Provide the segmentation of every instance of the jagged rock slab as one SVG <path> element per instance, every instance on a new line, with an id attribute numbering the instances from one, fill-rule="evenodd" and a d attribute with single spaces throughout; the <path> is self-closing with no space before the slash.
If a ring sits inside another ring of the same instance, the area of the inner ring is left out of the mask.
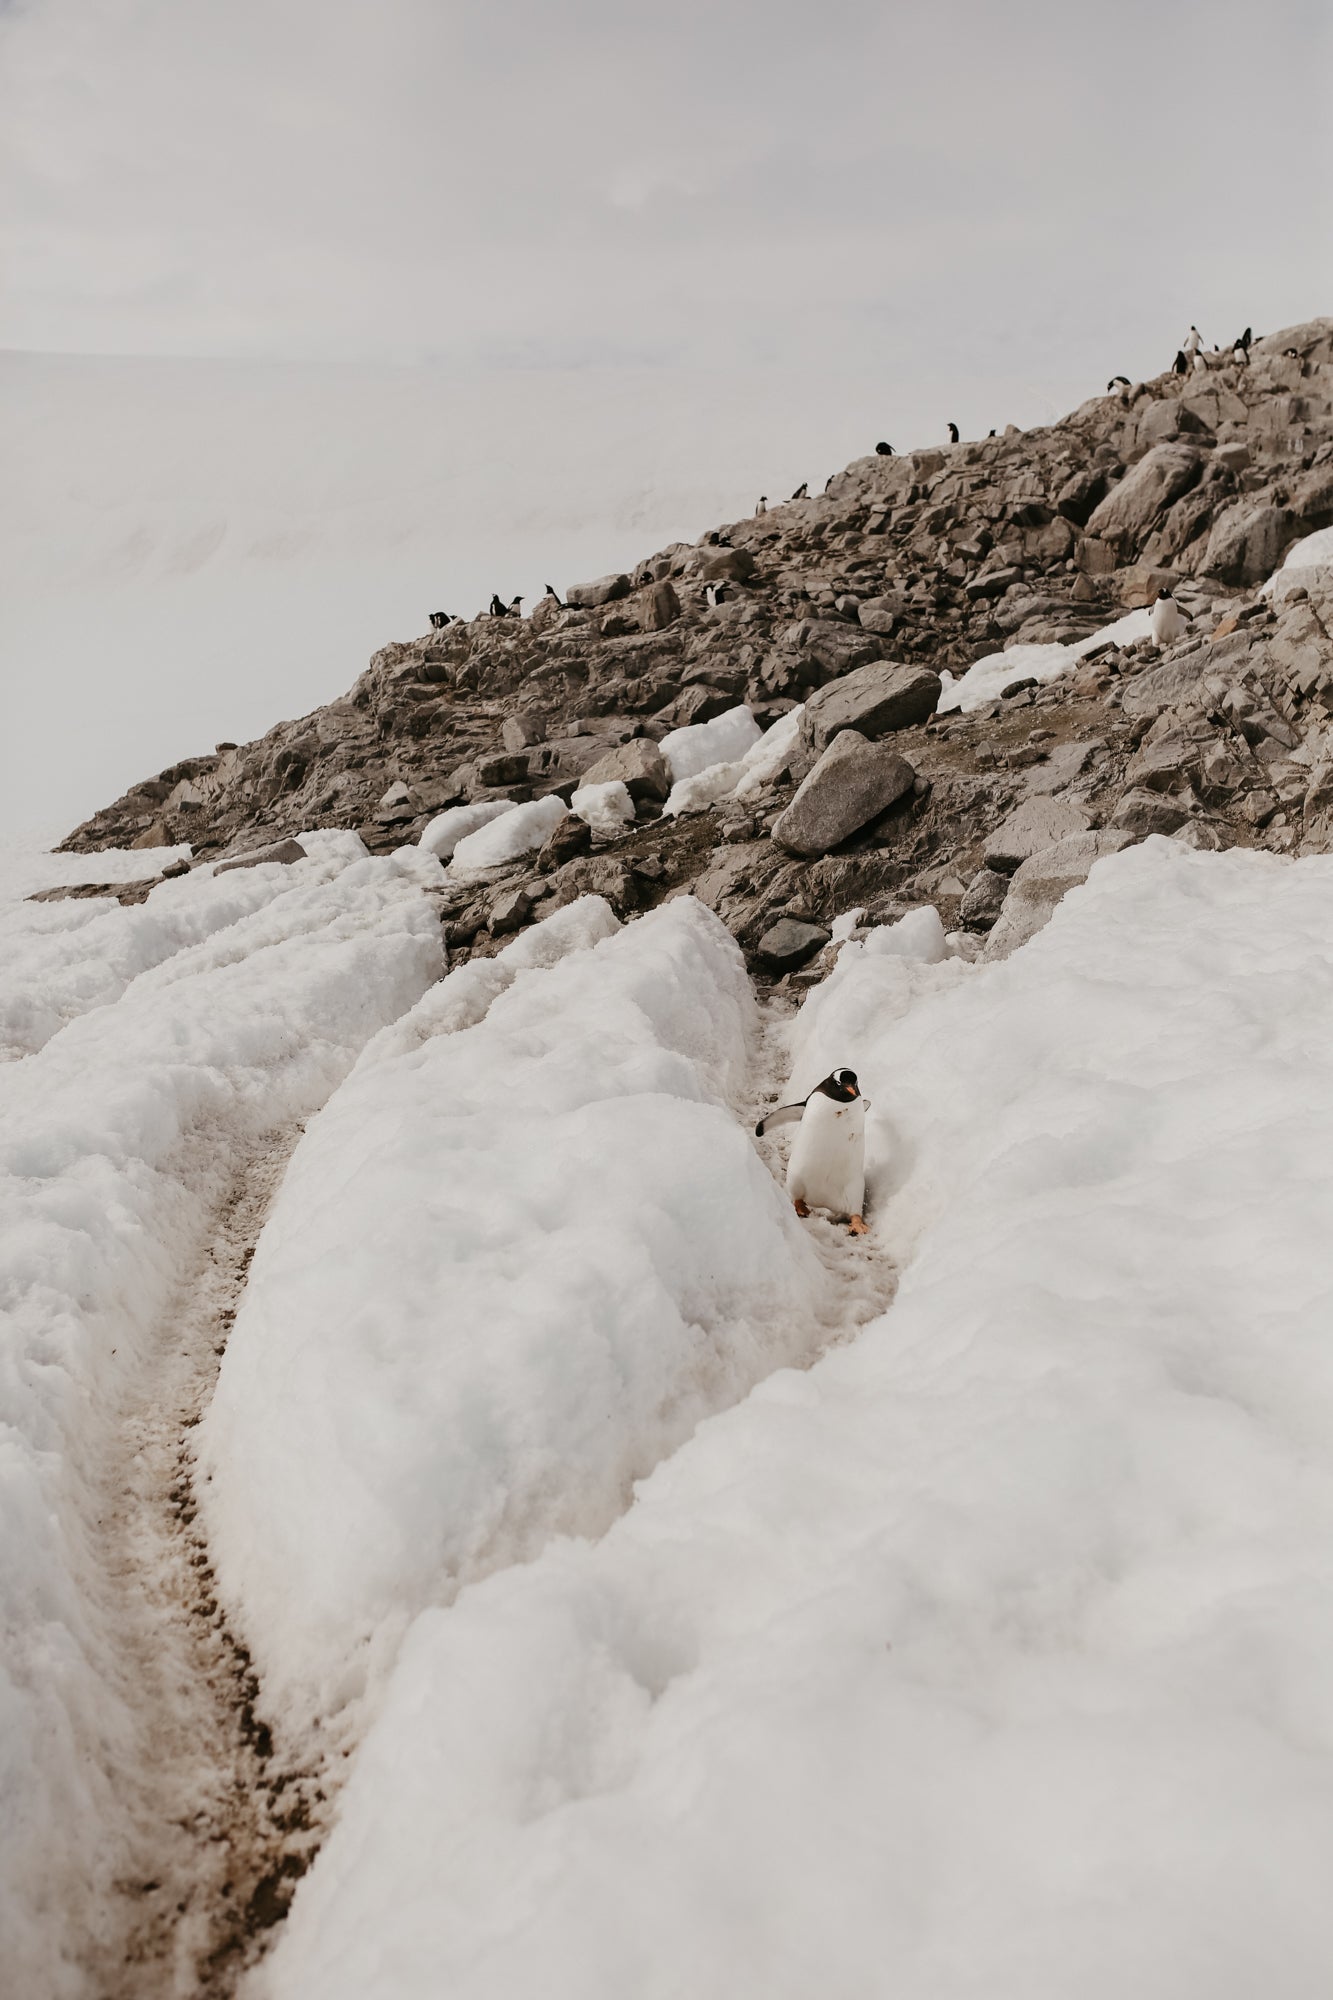
<path id="1" fill-rule="evenodd" d="M 999 918 L 986 943 L 986 959 L 1003 959 L 1043 928 L 1066 893 L 1086 880 L 1097 860 L 1134 843 L 1131 833 L 1114 830 L 1090 830 L 1071 834 L 1025 860 L 1012 878 Z"/>
<path id="2" fill-rule="evenodd" d="M 834 739 L 799 788 L 791 804 L 773 825 L 772 838 L 789 853 L 806 857 L 823 856 L 863 828 L 912 790 L 917 779 L 914 767 L 884 742 L 873 743 L 855 730 L 845 729 Z"/>
<path id="3" fill-rule="evenodd" d="M 1058 798 L 1027 799 L 1005 818 L 986 841 L 984 858 L 986 866 L 999 872 L 1013 874 L 1023 863 L 1069 836 L 1086 833 L 1089 829 L 1088 815 L 1070 801 Z"/>

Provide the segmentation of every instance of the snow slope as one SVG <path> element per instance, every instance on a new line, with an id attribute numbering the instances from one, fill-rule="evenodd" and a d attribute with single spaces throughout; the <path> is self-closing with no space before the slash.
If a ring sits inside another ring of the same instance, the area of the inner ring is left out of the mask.
<path id="1" fill-rule="evenodd" d="M 338 836 L 307 862 L 163 884 L 138 910 L 96 903 L 34 907 L 87 915 L 23 959 L 23 1019 L 50 1034 L 40 1051 L 0 1067 L 0 1788 L 0 1920 L 7 1991 L 72 2000 L 89 1992 L 69 1954 L 104 1925 L 112 1885 L 130 1863 L 123 1809 L 143 1756 L 142 1727 L 117 1654 L 117 1630 L 128 1612 L 95 1559 L 98 1524 L 117 1492 L 105 1483 L 124 1381 L 152 1358 L 162 1313 L 219 1200 L 263 1135 L 314 1110 L 340 1080 L 371 1033 L 409 1008 L 440 968 L 438 917 L 410 870 L 365 856 L 355 836 Z"/>
<path id="2" fill-rule="evenodd" d="M 553 2000 L 810 2000 L 1124 2000 L 1317 2000 L 1333 1980 L 1326 1874 L 1333 1833 L 1333 1413 L 1328 1246 L 1333 1239 L 1333 860 L 1198 854 L 1155 839 L 1101 863 L 1043 932 L 1002 965 L 920 964 L 851 946 L 797 1023 L 793 1088 L 851 1060 L 872 1102 L 871 1213 L 880 1242 L 911 1263 L 893 1309 L 805 1373 L 778 1370 L 659 1465 L 601 1540 L 560 1539 L 415 1617 L 345 1793 L 339 1820 L 254 1991 L 275 2000 L 502 2000 L 537 1991 Z M 381 1443 L 407 1417 L 396 1351 L 419 1278 L 416 1256 L 401 1280 L 379 1267 L 380 1417 L 340 1441 L 368 1516 L 401 1488 Z M 485 1109 L 467 1096 L 473 1132 L 486 1131 L 510 1059 L 528 1103 L 564 1118 L 581 1059 L 527 1012 L 518 985 L 504 1002 L 521 1037 L 492 1046 L 474 1029 Z M 719 1128 L 712 1201 L 730 1206 L 731 1229 L 690 1208 L 691 1223 L 749 1255 L 752 1173 Z M 532 1182 L 484 1152 L 483 1194 L 441 1192 L 434 1229 L 457 1199 L 484 1229 L 504 1187 L 526 1218 Z M 545 1408 L 546 1371 L 514 1377 L 514 1426 Z M 444 1437 L 421 1496 L 457 1477 Z M 337 1454 L 326 1429 L 316 1449 L 325 1489 Z M 631 1216 L 615 1205 L 607 1235 L 633 1243 Z M 264 1282 L 276 1303 L 284 1265 L 273 1243 Z M 632 956 L 639 925 L 592 956 Z M 620 1099 L 618 1112 L 657 1119 L 657 1100 Z M 371 1215 L 394 1227 L 389 1173 Z"/>
<path id="3" fill-rule="evenodd" d="M 477 965 L 459 968 L 416 1011 L 436 1032 L 390 1029 L 307 1130 L 263 1236 L 201 1436 L 202 1505 L 220 1580 L 260 1668 L 265 1706 L 289 1730 L 332 1722 L 389 1665 L 404 1629 L 425 1606 L 447 1602 L 466 1579 L 534 1556 L 556 1534 L 602 1534 L 628 1502 L 633 1482 L 771 1369 L 806 1358 L 827 1334 L 822 1268 L 727 1103 L 744 1089 L 756 1012 L 740 952 L 718 919 L 686 897 L 597 942 L 610 912 L 590 899 L 547 920 L 562 955 L 544 966 L 531 932 L 516 977 L 469 1026 Z"/>

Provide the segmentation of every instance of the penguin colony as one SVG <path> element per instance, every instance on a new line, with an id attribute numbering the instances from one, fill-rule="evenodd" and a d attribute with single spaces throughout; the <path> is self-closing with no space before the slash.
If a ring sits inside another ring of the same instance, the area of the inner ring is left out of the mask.
<path id="1" fill-rule="evenodd" d="M 814 1207 L 848 1223 L 849 1234 L 860 1235 L 868 1232 L 864 1217 L 864 1152 L 866 1099 L 860 1094 L 856 1072 L 844 1067 L 833 1070 L 802 1102 L 781 1106 L 757 1122 L 756 1137 L 782 1124 L 800 1122 L 787 1168 L 786 1184 L 797 1215 L 806 1218 Z"/>

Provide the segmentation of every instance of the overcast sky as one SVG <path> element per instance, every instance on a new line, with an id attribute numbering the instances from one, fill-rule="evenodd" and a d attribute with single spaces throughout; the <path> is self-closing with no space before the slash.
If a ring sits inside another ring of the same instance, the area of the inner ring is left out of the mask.
<path id="1" fill-rule="evenodd" d="M 455 611 L 606 570 L 827 474 L 883 437 L 899 447 L 1053 419 L 1123 372 L 1135 378 L 1166 366 L 1191 320 L 1219 343 L 1333 310 L 1333 8 L 1329 1 L 1039 0 L 620 0 L 0 0 L 0 345 L 66 359 L 0 355 L 0 761 L 0 824 L 79 818 L 152 769 L 335 696 L 385 638 L 411 636 L 437 602 Z"/>
<path id="2" fill-rule="evenodd" d="M 1328 305 L 1333 15 L 1327 0 L 1147 0 L 919 0 L 654 0 L 483 0 L 0 0 L 5 101 L 0 175 L 6 280 L 2 344 L 84 351 L 463 359 L 526 364 L 912 365 L 942 348 L 972 368 L 1012 343 L 1041 357 L 1091 337 L 1132 373 L 1194 319 L 1217 340 Z"/>

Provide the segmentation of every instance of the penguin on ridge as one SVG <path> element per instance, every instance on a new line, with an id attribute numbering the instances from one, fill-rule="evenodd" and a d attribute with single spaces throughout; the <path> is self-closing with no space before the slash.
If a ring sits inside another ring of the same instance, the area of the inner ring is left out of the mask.
<path id="1" fill-rule="evenodd" d="M 855 1071 L 838 1067 L 801 1102 L 780 1107 L 760 1120 L 754 1129 L 758 1137 L 780 1124 L 799 1121 L 800 1129 L 794 1142 L 786 1173 L 786 1184 L 798 1216 L 807 1217 L 812 1207 L 826 1209 L 838 1219 L 846 1219 L 851 1235 L 867 1233 L 864 1217 L 864 1145 L 866 1100 L 861 1096 Z"/>
<path id="2" fill-rule="evenodd" d="M 792 501 L 803 500 L 808 497 L 808 482 L 802 482 L 791 496 Z"/>
<path id="3" fill-rule="evenodd" d="M 956 444 L 960 441 L 960 433 L 957 424 L 949 421 L 948 428 L 951 443 Z"/>
<path id="4" fill-rule="evenodd" d="M 1202 338 L 1197 327 L 1191 324 L 1188 335 L 1182 345 L 1182 350 L 1188 359 L 1192 360 L 1202 347 Z"/>
<path id="5" fill-rule="evenodd" d="M 1186 631 L 1187 622 L 1176 601 L 1170 588 L 1166 587 L 1159 592 L 1150 612 L 1150 627 L 1153 640 L 1159 647 L 1171 644 Z"/>
<path id="6" fill-rule="evenodd" d="M 507 615 L 521 619 L 521 605 L 524 597 L 520 594 L 513 599 L 507 609 Z"/>
<path id="7" fill-rule="evenodd" d="M 553 586 L 548 583 L 545 587 L 545 596 L 553 600 L 558 607 L 563 608 L 563 603 Z"/>
<path id="8" fill-rule="evenodd" d="M 489 608 L 489 615 L 498 618 L 502 618 L 508 615 L 506 608 L 500 599 L 497 593 L 493 593 Z"/>
<path id="9" fill-rule="evenodd" d="M 767 511 L 767 496 L 761 495 L 755 510 L 756 517 L 763 516 Z"/>
<path id="10" fill-rule="evenodd" d="M 434 612 L 428 615 L 430 624 L 433 630 L 442 630 L 452 622 L 451 615 L 446 612 Z"/>
<path id="11" fill-rule="evenodd" d="M 895 455 L 893 446 L 886 442 L 882 442 L 877 443 L 875 449 L 876 455 L 889 456 Z"/>
<path id="12" fill-rule="evenodd" d="M 1183 376 L 1189 372 L 1189 362 L 1183 350 L 1178 350 L 1172 365 L 1174 373 L 1179 376 Z"/>
<path id="13" fill-rule="evenodd" d="M 1127 389 L 1131 386 L 1128 378 L 1120 374 L 1111 378 L 1107 385 L 1107 394 L 1114 393 L 1120 389 Z"/>
<path id="14" fill-rule="evenodd" d="M 1248 346 L 1242 336 L 1233 343 L 1232 354 L 1233 364 L 1240 367 L 1246 367 L 1250 366 Z"/>

